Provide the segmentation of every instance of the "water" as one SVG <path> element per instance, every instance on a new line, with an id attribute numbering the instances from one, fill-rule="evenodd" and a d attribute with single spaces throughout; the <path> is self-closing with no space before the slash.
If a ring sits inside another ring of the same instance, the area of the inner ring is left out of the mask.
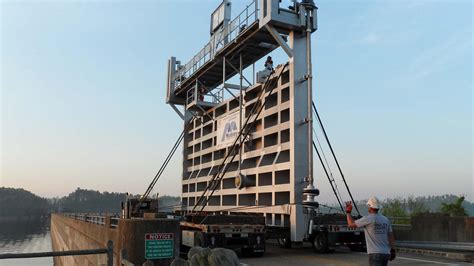
<path id="1" fill-rule="evenodd" d="M 33 219 L 35 220 L 23 221 L 0 221 L 0 254 L 5 253 L 17 253 L 40 252 L 52 251 L 52 247 L 49 227 L 50 223 L 50 219 Z M 30 266 L 35 265 L 42 266 L 49 265 L 53 265 L 53 260 L 50 256 L 45 258 L 17 259 L 0 260 L 0 265 L 3 266 L 16 265 L 14 266 L 26 265 Z"/>

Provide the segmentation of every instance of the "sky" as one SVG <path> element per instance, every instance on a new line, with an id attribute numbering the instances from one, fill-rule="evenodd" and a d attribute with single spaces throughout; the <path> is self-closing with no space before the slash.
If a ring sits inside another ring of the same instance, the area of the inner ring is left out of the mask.
<path id="1" fill-rule="evenodd" d="M 78 187 L 103 191 L 143 193 L 161 165 L 182 129 L 182 121 L 165 102 L 167 60 L 173 55 L 185 63 L 208 42 L 210 14 L 221 1 L 10 1 L 0 0 L 0 45 L 1 129 L 0 186 L 24 188 L 44 197 L 65 196 Z M 382 198 L 412 195 L 416 196 L 449 194 L 464 195 L 473 201 L 473 98 L 472 91 L 473 59 L 473 3 L 467 0 L 441 1 L 315 1 L 318 7 L 318 30 L 312 35 L 314 98 L 354 197 L 361 199 L 376 195 Z M 178 152 L 153 191 L 162 195 L 180 195 L 181 156 Z M 315 165 L 317 187 L 321 189 L 321 202 L 334 202 L 334 197 L 319 165 Z M 232 14 L 236 15 L 249 1 L 234 0 Z M 274 51 L 274 63 L 282 63 L 287 60 L 282 51 Z"/>

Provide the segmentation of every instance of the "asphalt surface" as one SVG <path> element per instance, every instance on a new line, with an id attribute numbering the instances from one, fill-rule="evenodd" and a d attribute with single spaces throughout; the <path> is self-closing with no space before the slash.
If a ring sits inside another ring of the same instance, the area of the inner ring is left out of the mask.
<path id="1" fill-rule="evenodd" d="M 309 244 L 302 247 L 289 249 L 284 249 L 273 243 L 267 243 L 267 250 L 263 257 L 258 258 L 252 257 L 246 257 L 240 258 L 241 265 L 257 266 L 262 265 L 281 266 L 296 265 L 300 266 L 313 265 L 368 265 L 368 256 L 366 253 L 352 252 L 348 249 L 344 248 L 338 248 L 333 254 L 319 254 L 315 253 Z M 395 260 L 389 263 L 389 265 L 472 265 L 472 263 L 460 262 L 433 257 L 419 255 L 399 253 Z"/>

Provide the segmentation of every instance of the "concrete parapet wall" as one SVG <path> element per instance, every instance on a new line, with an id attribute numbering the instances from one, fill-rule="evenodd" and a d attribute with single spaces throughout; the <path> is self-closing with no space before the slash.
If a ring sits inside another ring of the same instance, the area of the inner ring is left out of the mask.
<path id="1" fill-rule="evenodd" d="M 112 240 L 114 245 L 114 265 L 120 265 L 122 249 L 127 256 L 127 260 L 136 265 L 142 265 L 145 261 L 145 252 L 144 250 L 146 233 L 174 233 L 174 255 L 176 259 L 179 255 L 180 233 L 178 221 L 173 219 L 120 219 L 117 228 L 110 228 L 110 217 L 106 217 L 104 225 L 95 224 L 67 217 L 60 214 L 52 214 L 51 221 L 51 236 L 54 251 L 95 249 L 106 248 L 108 240 Z M 72 256 L 57 257 L 54 259 L 55 265 L 105 265 L 107 257 L 105 253 L 100 255 Z M 154 261 L 154 265 L 169 265 L 173 258 Z"/>
<path id="2" fill-rule="evenodd" d="M 106 219 L 106 225 L 98 225 L 66 217 L 59 214 L 52 214 L 51 221 L 51 236 L 54 251 L 76 250 L 95 249 L 106 248 L 108 240 L 112 240 L 114 244 L 114 264 L 119 265 L 120 246 L 118 235 L 118 230 L 114 228 L 110 228 L 110 219 Z M 106 264 L 107 257 L 105 253 L 100 255 L 68 256 L 54 258 L 55 265 L 97 265 Z"/>
<path id="3" fill-rule="evenodd" d="M 439 214 L 422 214 L 412 218 L 411 223 L 411 227 L 398 227 L 394 226 L 394 232 L 397 240 L 416 241 L 430 241 L 453 242 L 474 242 L 474 217 L 452 217 Z"/>

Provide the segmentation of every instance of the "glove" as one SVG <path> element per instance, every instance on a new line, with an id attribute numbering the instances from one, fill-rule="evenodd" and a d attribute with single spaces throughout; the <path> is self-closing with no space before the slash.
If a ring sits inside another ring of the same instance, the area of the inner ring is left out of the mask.
<path id="1" fill-rule="evenodd" d="M 352 208 L 353 208 L 352 204 L 349 200 L 349 202 L 346 202 L 346 209 L 345 209 L 347 214 L 350 214 L 352 212 Z"/>
<path id="2" fill-rule="evenodd" d="M 390 259 L 388 260 L 392 261 L 396 258 L 396 254 L 395 249 L 391 249 L 390 254 Z"/>

